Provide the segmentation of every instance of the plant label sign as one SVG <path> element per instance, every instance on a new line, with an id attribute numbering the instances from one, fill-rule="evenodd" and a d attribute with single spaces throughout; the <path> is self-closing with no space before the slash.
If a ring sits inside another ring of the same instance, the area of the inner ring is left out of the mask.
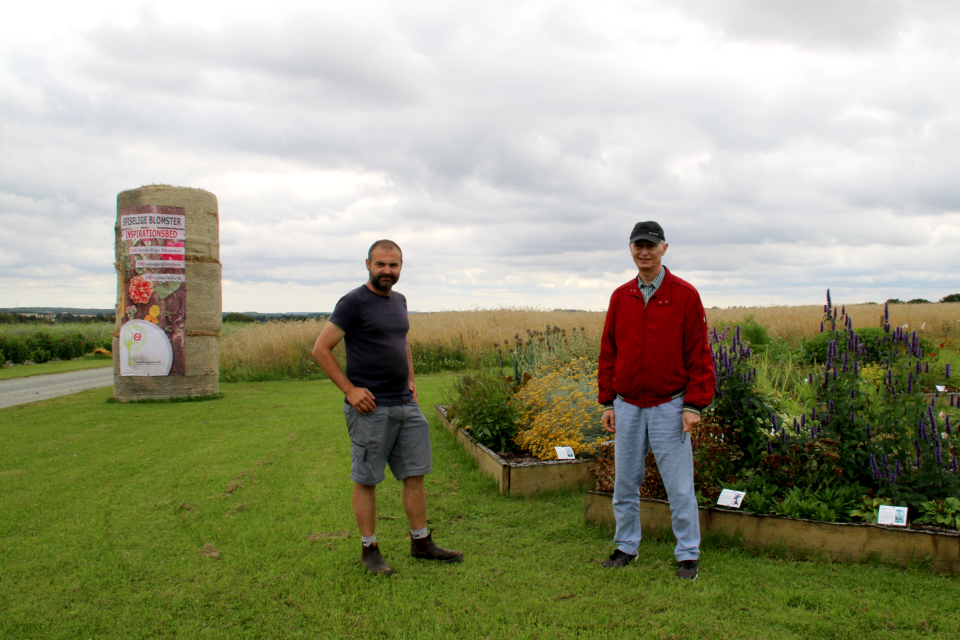
<path id="1" fill-rule="evenodd" d="M 901 526 L 905 527 L 907 524 L 907 507 L 899 507 L 884 505 L 880 505 L 878 515 L 878 524 L 885 525 Z"/>
<path id="2" fill-rule="evenodd" d="M 186 215 L 183 207 L 152 205 L 139 205 L 122 208 L 117 261 L 121 276 L 122 299 L 116 313 L 123 321 L 119 335 L 120 376 L 150 376 L 185 375 L 184 343 L 186 316 Z"/>
<path id="3" fill-rule="evenodd" d="M 936 390 L 941 393 L 946 392 L 947 388 L 945 385 L 935 385 Z"/>
<path id="4" fill-rule="evenodd" d="M 742 491 L 737 491 L 729 489 L 723 489 L 718 499 L 717 504 L 719 506 L 724 506 L 736 508 L 740 508 L 746 492 Z"/>
<path id="5" fill-rule="evenodd" d="M 557 460 L 575 460 L 576 458 L 573 449 L 570 447 L 564 447 L 557 446 L 555 449 L 557 453 Z"/>

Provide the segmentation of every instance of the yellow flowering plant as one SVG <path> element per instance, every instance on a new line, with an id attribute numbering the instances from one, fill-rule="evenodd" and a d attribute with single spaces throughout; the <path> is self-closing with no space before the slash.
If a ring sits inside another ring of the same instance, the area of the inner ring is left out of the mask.
<path id="1" fill-rule="evenodd" d="M 567 363 L 559 363 L 544 367 L 515 394 L 514 398 L 520 408 L 519 428 L 514 440 L 518 446 L 541 460 L 556 460 L 555 446 L 570 446 L 577 455 L 594 455 L 598 442 L 608 439 L 611 435 L 601 428 L 602 407 L 597 403 L 597 375 L 596 360 L 579 358 Z"/>

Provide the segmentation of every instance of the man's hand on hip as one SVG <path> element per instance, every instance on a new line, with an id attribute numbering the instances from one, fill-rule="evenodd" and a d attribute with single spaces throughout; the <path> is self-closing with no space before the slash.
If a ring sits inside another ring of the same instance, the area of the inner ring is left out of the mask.
<path id="1" fill-rule="evenodd" d="M 374 410 L 376 406 L 374 395 L 368 389 L 363 388 L 354 387 L 345 394 L 347 401 L 351 406 L 362 414 L 366 414 Z"/>
<path id="2" fill-rule="evenodd" d="M 683 411 L 682 415 L 683 431 L 689 433 L 695 425 L 697 425 L 701 421 L 701 417 L 699 414 L 689 411 Z"/>

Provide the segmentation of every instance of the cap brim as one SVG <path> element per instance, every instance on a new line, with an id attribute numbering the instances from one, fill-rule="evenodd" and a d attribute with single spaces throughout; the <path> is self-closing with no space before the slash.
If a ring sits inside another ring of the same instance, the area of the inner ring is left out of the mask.
<path id="1" fill-rule="evenodd" d="M 645 240 L 657 244 L 664 241 L 663 237 L 662 239 L 655 236 L 647 234 L 639 234 L 630 238 L 630 244 L 641 240 Z"/>

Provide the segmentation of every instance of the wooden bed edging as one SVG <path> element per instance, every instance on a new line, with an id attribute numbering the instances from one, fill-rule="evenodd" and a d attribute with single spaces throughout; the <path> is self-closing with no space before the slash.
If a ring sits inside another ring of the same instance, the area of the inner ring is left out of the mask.
<path id="1" fill-rule="evenodd" d="M 903 566 L 924 558 L 930 558 L 932 570 L 953 573 L 960 571 L 960 533 L 939 533 L 887 527 L 870 524 L 830 523 L 785 518 L 704 507 L 699 508 L 701 532 L 721 531 L 731 535 L 738 535 L 744 546 L 755 548 L 784 545 L 787 549 L 821 553 L 836 561 L 856 562 L 867 556 L 875 555 Z M 585 519 L 588 523 L 614 525 L 612 494 L 591 491 L 586 494 Z M 671 530 L 671 516 L 668 502 L 641 499 L 640 518 L 644 528 Z"/>
<path id="2" fill-rule="evenodd" d="M 479 443 L 466 431 L 453 424 L 447 417 L 445 405 L 435 405 L 436 415 L 443 426 L 454 435 L 468 453 L 477 460 L 479 469 L 496 481 L 499 491 L 503 494 L 528 496 L 552 490 L 579 488 L 583 489 L 591 487 L 594 481 L 588 472 L 595 464 L 593 460 L 570 460 L 515 464 L 504 460 L 492 450 Z"/>

